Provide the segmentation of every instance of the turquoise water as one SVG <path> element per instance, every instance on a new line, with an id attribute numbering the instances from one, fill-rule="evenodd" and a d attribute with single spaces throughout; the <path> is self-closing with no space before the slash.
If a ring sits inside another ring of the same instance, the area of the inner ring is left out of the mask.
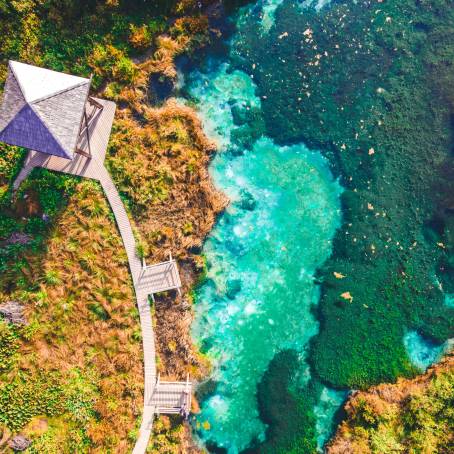
<path id="1" fill-rule="evenodd" d="M 202 70 L 193 72 L 187 77 L 185 89 L 197 104 L 206 133 L 219 145 L 219 151 L 209 169 L 215 185 L 229 197 L 231 202 L 204 245 L 208 269 L 206 282 L 197 290 L 193 338 L 213 364 L 212 379 L 215 383 L 215 390 L 202 402 L 196 425 L 201 440 L 226 448 L 229 453 L 236 453 L 246 448 L 254 441 L 264 441 L 267 427 L 260 418 L 256 395 L 258 384 L 276 353 L 288 349 L 295 349 L 301 356 L 301 369 L 298 375 L 299 385 L 304 386 L 311 376 L 304 359 L 309 340 L 317 333 L 318 324 L 310 309 L 318 303 L 319 289 L 314 280 L 314 273 L 330 254 L 332 238 L 341 218 L 339 197 L 342 190 L 330 173 L 327 162 L 318 151 L 310 151 L 303 143 L 280 147 L 265 135 L 260 113 L 261 103 L 255 92 L 255 85 L 250 76 L 240 71 L 232 71 L 227 56 L 224 62 L 212 61 Z M 320 446 L 325 441 L 331 428 L 332 416 L 346 394 L 324 389 L 320 401 L 314 409 Z M 271 9 L 264 19 L 271 20 L 273 13 Z"/>
<path id="2" fill-rule="evenodd" d="M 322 390 L 318 403 L 314 408 L 316 419 L 317 445 L 321 452 L 324 445 L 329 439 L 332 434 L 332 423 L 335 413 L 346 399 L 349 392 L 331 389 L 325 386 Z"/>
<path id="3" fill-rule="evenodd" d="M 423 337 L 417 331 L 409 331 L 404 337 L 404 344 L 411 363 L 422 371 L 424 371 L 432 364 L 439 360 L 448 343 L 440 345 L 431 342 Z"/>

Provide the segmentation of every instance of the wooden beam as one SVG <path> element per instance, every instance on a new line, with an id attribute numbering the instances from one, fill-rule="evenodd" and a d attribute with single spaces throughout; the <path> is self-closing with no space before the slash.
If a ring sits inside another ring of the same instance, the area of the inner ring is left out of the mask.
<path id="1" fill-rule="evenodd" d="M 89 103 L 94 106 L 98 109 L 103 110 L 104 106 L 91 97 L 89 97 L 88 100 Z"/>
<path id="2" fill-rule="evenodd" d="M 91 158 L 91 155 L 85 151 L 78 148 L 76 148 L 75 153 L 82 155 L 88 158 Z"/>

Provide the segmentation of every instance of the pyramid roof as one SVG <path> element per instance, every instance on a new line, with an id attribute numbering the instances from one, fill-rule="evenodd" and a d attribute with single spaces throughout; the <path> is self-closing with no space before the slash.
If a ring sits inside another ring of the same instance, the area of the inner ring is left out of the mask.
<path id="1" fill-rule="evenodd" d="M 85 105 L 90 87 L 90 80 L 13 61 L 10 60 L 7 78 L 4 91 L 3 102 L 0 108 L 0 141 L 68 159 L 72 159 L 76 146 Z"/>

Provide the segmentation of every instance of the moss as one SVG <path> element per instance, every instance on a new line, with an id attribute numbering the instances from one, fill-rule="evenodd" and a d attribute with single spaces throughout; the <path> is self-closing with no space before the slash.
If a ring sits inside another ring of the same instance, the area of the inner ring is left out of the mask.
<path id="1" fill-rule="evenodd" d="M 266 441 L 251 449 L 251 452 L 272 453 L 316 453 L 315 428 L 315 418 L 312 407 L 315 403 L 316 390 L 309 386 L 303 390 L 296 386 L 295 379 L 296 372 L 300 369 L 298 354 L 294 351 L 283 351 L 274 357 L 257 388 L 257 394 L 260 416 L 264 423 L 268 424 L 267 437 Z"/>

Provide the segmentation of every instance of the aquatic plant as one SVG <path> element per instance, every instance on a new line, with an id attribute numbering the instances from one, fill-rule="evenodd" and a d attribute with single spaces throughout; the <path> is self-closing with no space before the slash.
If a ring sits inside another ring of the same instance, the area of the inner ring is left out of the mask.
<path id="1" fill-rule="evenodd" d="M 235 42 L 238 66 L 253 74 L 261 97 L 267 133 L 280 142 L 303 140 L 323 150 L 346 190 L 342 196 L 344 223 L 335 236 L 333 256 L 318 273 L 323 285 L 318 315 L 321 323 L 320 335 L 314 341 L 310 360 L 314 370 L 323 380 L 334 386 L 362 387 L 414 373 L 403 346 L 403 337 L 407 329 L 416 329 L 423 335 L 440 343 L 453 334 L 452 310 L 445 306 L 440 282 L 449 287 L 452 274 L 446 264 L 452 254 L 450 197 L 445 195 L 452 192 L 452 129 L 450 114 L 452 110 L 452 76 L 445 71 L 452 51 L 452 32 L 447 25 L 453 21 L 451 2 L 440 2 L 386 1 L 337 2 L 317 13 L 313 8 L 302 10 L 295 2 L 286 1 L 275 11 L 275 24 L 266 34 L 256 27 L 253 14 L 246 19 Z M 437 81 L 439 71 L 444 82 Z"/>
<path id="2" fill-rule="evenodd" d="M 257 396 L 261 418 L 268 426 L 266 441 L 259 445 L 260 452 L 266 453 L 289 452 L 297 452 L 312 453 L 316 451 L 315 436 L 315 417 L 313 411 L 315 401 L 314 396 L 318 393 L 302 389 L 296 381 L 301 367 L 298 352 L 289 350 L 280 352 L 274 357 L 257 388 Z"/>

